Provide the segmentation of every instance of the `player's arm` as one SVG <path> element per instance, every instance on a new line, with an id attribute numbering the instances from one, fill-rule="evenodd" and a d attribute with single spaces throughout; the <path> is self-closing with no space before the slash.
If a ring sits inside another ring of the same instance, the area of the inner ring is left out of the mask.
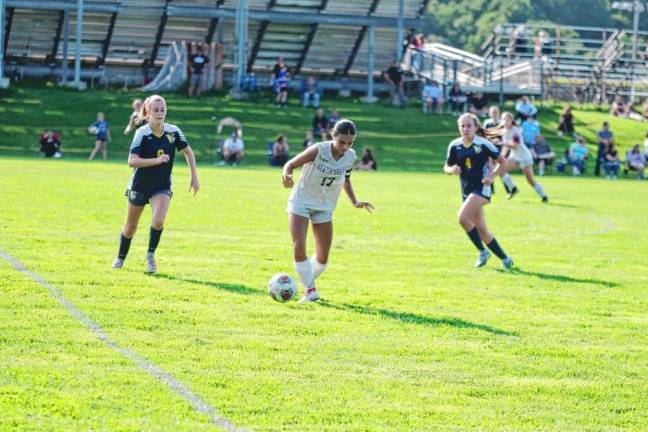
<path id="1" fill-rule="evenodd" d="M 193 189 L 194 191 L 194 197 L 198 191 L 200 187 L 197 175 L 195 154 L 188 144 L 182 151 L 190 169 L 191 177 L 190 181 L 189 192 Z"/>
<path id="2" fill-rule="evenodd" d="M 134 168 L 143 168 L 155 166 L 163 164 L 169 162 L 169 155 L 163 154 L 156 158 L 141 158 L 138 154 L 130 153 L 128 160 L 128 166 Z"/>
<path id="3" fill-rule="evenodd" d="M 489 185 L 493 183 L 494 178 L 504 173 L 506 166 L 506 160 L 503 155 L 499 153 L 496 158 L 492 158 L 498 163 L 494 169 L 493 172 L 486 176 L 482 181 L 482 183 Z"/>
<path id="4" fill-rule="evenodd" d="M 345 180 L 343 188 L 345 192 L 351 201 L 353 206 L 357 208 L 364 208 L 371 213 L 371 211 L 375 209 L 373 205 L 369 202 L 358 201 L 355 195 L 350 178 L 348 175 Z"/>
<path id="5" fill-rule="evenodd" d="M 307 163 L 314 161 L 317 155 L 318 151 L 318 147 L 315 145 L 313 145 L 291 159 L 284 165 L 282 175 L 282 179 L 284 187 L 291 188 L 294 184 L 293 177 L 293 173 L 294 169 L 302 166 Z"/>
<path id="6" fill-rule="evenodd" d="M 457 164 L 457 160 L 455 151 L 451 143 L 448 149 L 446 161 L 444 165 L 444 173 L 447 175 L 461 175 L 461 168 Z"/>

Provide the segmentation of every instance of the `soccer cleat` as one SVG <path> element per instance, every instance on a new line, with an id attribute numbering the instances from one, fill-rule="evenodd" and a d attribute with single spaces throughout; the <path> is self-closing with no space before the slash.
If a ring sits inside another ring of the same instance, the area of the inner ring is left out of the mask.
<path id="1" fill-rule="evenodd" d="M 304 293 L 301 299 L 298 301 L 299 303 L 312 302 L 319 300 L 319 294 L 316 288 L 308 288 Z"/>
<path id="2" fill-rule="evenodd" d="M 488 250 L 484 249 L 484 250 L 480 251 L 479 255 L 475 263 L 475 267 L 480 267 L 485 266 L 487 262 L 491 255 L 491 254 Z"/>
<path id="3" fill-rule="evenodd" d="M 547 197 L 546 195 L 542 197 L 542 202 L 544 203 L 548 203 L 549 201 L 548 195 Z"/>
<path id="4" fill-rule="evenodd" d="M 153 253 L 148 252 L 147 255 L 147 272 L 150 273 L 154 273 L 157 271 L 157 267 L 155 258 Z"/>
<path id="5" fill-rule="evenodd" d="M 116 257 L 111 267 L 114 269 L 120 269 L 122 268 L 125 260 L 118 257 Z"/>
<path id="6" fill-rule="evenodd" d="M 509 192 L 507 196 L 507 200 L 509 200 L 513 198 L 515 194 L 516 195 L 519 192 L 517 187 L 515 185 L 512 190 Z"/>
<path id="7" fill-rule="evenodd" d="M 505 269 L 509 270 L 510 269 L 513 267 L 513 260 L 509 257 L 507 257 L 501 261 Z"/>

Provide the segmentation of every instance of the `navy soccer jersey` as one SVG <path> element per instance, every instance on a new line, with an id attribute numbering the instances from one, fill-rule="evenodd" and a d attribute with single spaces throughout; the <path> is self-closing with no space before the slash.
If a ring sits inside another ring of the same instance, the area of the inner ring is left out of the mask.
<path id="1" fill-rule="evenodd" d="M 449 166 L 458 165 L 461 169 L 460 175 L 463 200 L 466 199 L 470 193 L 475 193 L 485 198 L 490 199 L 492 192 L 490 185 L 485 185 L 481 182 L 489 173 L 488 160 L 491 158 L 496 159 L 500 153 L 496 146 L 486 139 L 475 135 L 472 144 L 468 147 L 464 147 L 462 138 L 457 138 L 450 143 L 448 148 L 446 164 Z"/>
<path id="2" fill-rule="evenodd" d="M 165 123 L 162 136 L 155 136 L 149 124 L 141 127 L 137 130 L 130 149 L 130 154 L 135 154 L 144 159 L 156 158 L 164 154 L 169 155 L 169 161 L 163 164 L 150 167 L 140 168 L 134 168 L 133 173 L 129 182 L 128 189 L 134 191 L 153 193 L 162 190 L 170 190 L 172 181 L 171 176 L 176 150 L 180 151 L 188 146 L 188 144 L 181 130 L 177 127 L 173 125 Z"/>
<path id="3" fill-rule="evenodd" d="M 91 126 L 97 127 L 96 140 L 106 141 L 108 137 L 108 130 L 109 126 L 108 122 L 104 120 L 102 121 L 96 120 Z"/>

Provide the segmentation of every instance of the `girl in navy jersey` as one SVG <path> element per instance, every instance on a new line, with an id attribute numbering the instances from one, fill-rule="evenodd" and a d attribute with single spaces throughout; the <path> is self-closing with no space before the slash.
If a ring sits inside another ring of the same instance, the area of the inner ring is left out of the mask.
<path id="1" fill-rule="evenodd" d="M 336 206 L 340 193 L 343 188 L 355 208 L 365 208 L 370 212 L 375 208 L 368 202 L 357 201 L 350 179 L 351 171 L 356 160 L 356 153 L 352 148 L 356 133 L 355 123 L 341 118 L 335 125 L 332 132 L 333 140 L 320 142 L 309 147 L 284 165 L 282 177 L 284 187 L 289 188 L 293 187 L 293 169 L 304 166 L 297 187 L 292 191 L 286 211 L 289 213 L 289 225 L 293 242 L 294 260 L 294 267 L 305 290 L 300 302 L 311 302 L 319 300 L 319 294 L 315 287 L 315 281 L 327 267 L 328 257 L 332 241 L 332 213 Z M 312 228 L 315 241 L 315 255 L 309 260 L 306 254 L 306 240 L 309 221 L 312 221 Z"/>
<path id="2" fill-rule="evenodd" d="M 152 217 L 147 258 L 147 272 L 154 273 L 157 269 L 154 253 L 159 243 L 172 194 L 171 187 L 171 175 L 176 151 L 182 151 L 191 171 L 189 191 L 193 190 L 195 195 L 199 188 L 195 157 L 182 132 L 178 127 L 164 122 L 166 114 L 166 101 L 160 96 L 154 95 L 147 98 L 142 105 L 139 116 L 140 120 L 146 120 L 147 124 L 137 130 L 130 149 L 128 165 L 134 169 L 125 194 L 128 198 L 126 222 L 121 234 L 119 251 L 112 267 L 118 269 L 122 267 L 145 206 L 150 202 L 152 210 Z"/>
<path id="3" fill-rule="evenodd" d="M 486 226 L 484 211 L 483 207 L 490 202 L 492 191 L 491 187 L 493 180 L 504 168 L 505 160 L 497 148 L 487 138 L 487 132 L 481 128 L 479 120 L 475 115 L 467 113 L 459 117 L 458 124 L 461 137 L 454 140 L 449 144 L 444 172 L 449 175 L 460 175 L 463 203 L 458 215 L 458 221 L 480 253 L 474 266 L 479 267 L 486 265 L 491 253 L 484 247 L 483 243 L 501 259 L 504 267 L 508 269 L 512 267 L 513 263 L 512 259 L 506 255 Z M 489 170 L 488 163 L 490 157 L 498 163 L 493 172 Z"/>

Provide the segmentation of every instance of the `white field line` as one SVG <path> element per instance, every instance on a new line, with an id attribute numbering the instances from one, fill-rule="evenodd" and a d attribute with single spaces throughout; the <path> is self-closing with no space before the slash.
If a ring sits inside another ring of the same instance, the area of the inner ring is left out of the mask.
<path id="1" fill-rule="evenodd" d="M 31 278 L 49 291 L 50 295 L 66 308 L 70 314 L 110 348 L 131 360 L 141 369 L 164 383 L 174 392 L 182 397 L 193 406 L 195 410 L 209 417 L 211 423 L 229 431 L 242 431 L 225 418 L 219 415 L 215 408 L 198 395 L 194 393 L 184 384 L 158 366 L 133 351 L 119 346 L 104 332 L 98 324 L 80 310 L 70 301 L 65 298 L 58 289 L 37 274 L 28 269 L 21 263 L 0 249 L 0 257 L 11 264 L 15 269 Z"/>

